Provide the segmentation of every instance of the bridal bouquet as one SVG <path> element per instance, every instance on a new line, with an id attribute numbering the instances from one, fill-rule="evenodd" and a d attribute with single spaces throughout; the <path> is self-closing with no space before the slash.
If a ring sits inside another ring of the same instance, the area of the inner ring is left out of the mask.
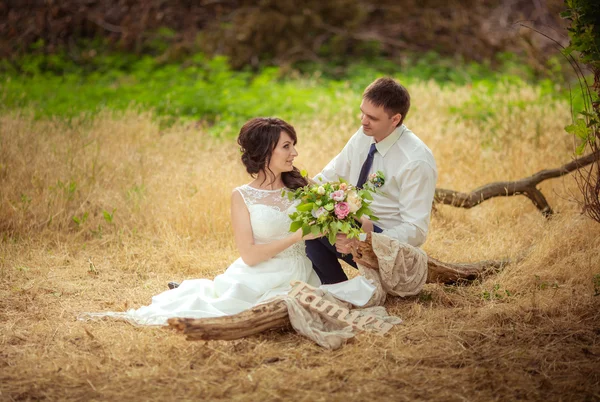
<path id="1" fill-rule="evenodd" d="M 374 222 L 378 220 L 369 207 L 373 195 L 383 184 L 385 179 L 383 173 L 379 171 L 370 176 L 361 190 L 341 179 L 336 182 L 312 183 L 288 193 L 288 197 L 292 200 L 301 200 L 295 213 L 290 214 L 291 221 L 290 231 L 294 232 L 301 228 L 304 236 L 310 233 L 314 235 L 326 234 L 330 244 L 334 244 L 338 233 L 346 234 L 350 238 L 359 238 L 363 240 L 364 233 L 361 228 L 360 218 L 364 215 Z"/>

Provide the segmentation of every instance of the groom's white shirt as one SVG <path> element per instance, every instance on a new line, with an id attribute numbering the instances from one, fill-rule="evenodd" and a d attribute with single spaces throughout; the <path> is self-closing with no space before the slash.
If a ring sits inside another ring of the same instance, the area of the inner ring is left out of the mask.
<path id="1" fill-rule="evenodd" d="M 402 124 L 394 130 L 388 137 L 376 144 L 377 151 L 374 155 L 373 165 L 370 172 L 382 171 L 385 176 L 385 183 L 374 196 L 370 208 L 380 220 L 373 223 L 383 229 L 383 234 L 417 247 L 425 242 L 428 230 L 437 177 L 437 168 L 432 152 L 414 133 Z M 325 181 L 335 181 L 342 177 L 351 184 L 356 184 L 363 164 L 374 138 L 364 135 L 362 127 L 353 136 L 342 150 L 315 178 L 318 182 L 320 177 Z"/>

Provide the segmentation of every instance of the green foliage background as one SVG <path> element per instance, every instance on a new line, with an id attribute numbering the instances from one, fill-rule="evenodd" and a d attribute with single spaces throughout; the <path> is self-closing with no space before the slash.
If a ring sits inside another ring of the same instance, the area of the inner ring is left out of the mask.
<path id="1" fill-rule="evenodd" d="M 568 99 L 571 95 L 559 81 L 564 79 L 560 65 L 553 59 L 548 66 L 549 78 L 539 79 L 534 71 L 510 54 L 499 54 L 493 69 L 490 63 L 467 62 L 457 58 L 442 58 L 432 52 L 399 65 L 388 60 L 380 59 L 370 63 L 363 62 L 349 65 L 341 76 L 329 72 L 327 65 L 305 66 L 304 72 L 276 67 L 266 67 L 257 72 L 233 70 L 224 56 L 211 57 L 196 53 L 184 63 L 167 63 L 148 55 L 139 57 L 128 53 L 113 53 L 89 58 L 85 63 L 76 63 L 62 53 L 46 55 L 33 49 L 31 53 L 20 59 L 17 68 L 5 61 L 0 67 L 0 110 L 28 110 L 37 118 L 92 118 L 98 111 L 107 109 L 117 112 L 132 108 L 142 111 L 152 111 L 162 124 L 168 125 L 177 120 L 190 121 L 207 128 L 212 134 L 229 136 L 234 134 L 244 121 L 255 116 L 276 116 L 293 121 L 334 114 L 341 109 L 358 105 L 362 89 L 377 76 L 391 75 L 408 85 L 412 82 L 433 80 L 444 85 L 462 86 L 467 85 L 474 87 L 472 99 L 452 111 L 459 117 L 484 125 L 496 112 L 498 105 L 488 103 L 485 93 L 492 94 L 507 86 L 530 85 L 533 81 L 539 88 L 540 101 L 548 97 Z M 524 107 L 523 101 L 509 100 L 508 108 Z M 575 109 L 582 110 L 581 97 L 575 97 Z"/>

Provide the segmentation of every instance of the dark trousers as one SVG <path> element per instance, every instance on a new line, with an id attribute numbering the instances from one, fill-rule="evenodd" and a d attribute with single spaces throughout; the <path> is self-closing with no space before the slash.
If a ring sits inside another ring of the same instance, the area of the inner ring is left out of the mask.
<path id="1" fill-rule="evenodd" d="M 338 259 L 341 259 L 357 269 L 356 263 L 352 260 L 352 254 L 343 255 L 336 251 L 335 245 L 331 245 L 325 236 L 314 240 L 309 240 L 305 242 L 307 255 L 312 262 L 313 268 L 321 280 L 322 284 L 329 284 L 338 283 L 347 280 L 347 276 L 344 272 Z"/>

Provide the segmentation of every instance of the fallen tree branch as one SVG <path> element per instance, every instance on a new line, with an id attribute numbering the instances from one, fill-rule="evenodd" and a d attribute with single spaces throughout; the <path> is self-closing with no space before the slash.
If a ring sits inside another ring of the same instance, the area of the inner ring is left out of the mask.
<path id="1" fill-rule="evenodd" d="M 512 261 L 507 259 L 497 261 L 489 260 L 480 261 L 475 263 L 458 263 L 452 264 L 443 262 L 430 257 L 428 259 L 428 272 L 427 283 L 440 283 L 451 284 L 459 282 L 470 281 L 481 278 L 486 275 L 497 272 Z"/>
<path id="2" fill-rule="evenodd" d="M 172 327 L 186 335 L 188 340 L 232 340 L 260 333 L 269 329 L 280 328 L 284 328 L 290 325 L 287 307 L 284 301 L 280 300 L 259 305 L 234 315 L 220 317 L 195 319 L 189 318 L 170 318 L 167 323 Z"/>
<path id="3" fill-rule="evenodd" d="M 551 216 L 553 211 L 541 191 L 535 187 L 543 181 L 552 178 L 560 177 L 590 164 L 600 159 L 600 150 L 581 158 L 575 160 L 558 168 L 543 170 L 529 177 L 515 181 L 496 182 L 485 185 L 476 189 L 469 193 L 464 193 L 440 188 L 436 189 L 434 201 L 438 203 L 469 209 L 479 204 L 488 199 L 501 196 L 505 197 L 519 195 L 524 195 L 529 198 L 545 217 Z"/>
<path id="4" fill-rule="evenodd" d="M 488 274 L 495 273 L 511 262 L 509 259 L 494 261 L 490 261 L 486 260 L 473 263 L 451 263 L 443 262 L 428 256 L 427 268 L 428 267 L 427 283 L 435 283 L 454 284 L 460 282 L 465 282 L 479 279 Z M 366 242 L 359 242 L 357 247 L 352 252 L 354 261 L 357 263 L 372 269 L 379 269 L 378 260 L 371 246 L 371 234 L 368 233 Z"/>

